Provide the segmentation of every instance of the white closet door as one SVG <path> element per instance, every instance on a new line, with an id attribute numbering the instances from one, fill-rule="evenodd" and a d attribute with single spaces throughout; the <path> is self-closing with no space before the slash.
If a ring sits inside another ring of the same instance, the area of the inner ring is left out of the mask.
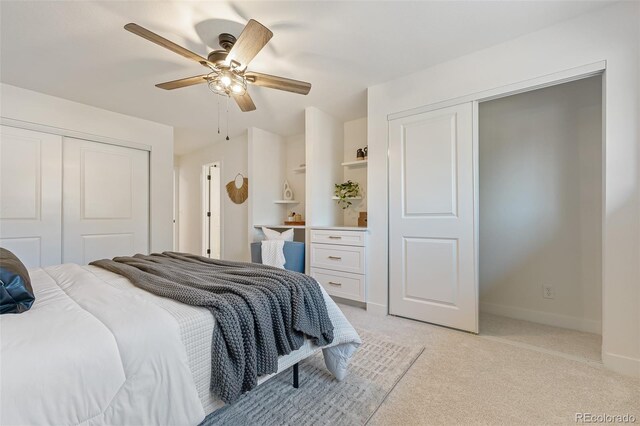
<path id="1" fill-rule="evenodd" d="M 134 149 L 65 137 L 63 161 L 64 170 L 63 189 L 63 262 L 86 264 L 96 259 L 109 258 L 149 252 L 149 165 L 148 152 Z"/>
<path id="2" fill-rule="evenodd" d="M 468 103 L 393 120 L 389 124 L 389 220 L 390 314 L 398 315 L 477 333 L 477 292 L 475 282 L 473 151 L 472 136 L 472 105 Z"/>
<path id="3" fill-rule="evenodd" d="M 42 267 L 61 263 L 61 222 L 62 164 L 62 140 L 61 136 L 4 126 L 0 126 L 0 246 L 12 251 L 29 268 Z"/>

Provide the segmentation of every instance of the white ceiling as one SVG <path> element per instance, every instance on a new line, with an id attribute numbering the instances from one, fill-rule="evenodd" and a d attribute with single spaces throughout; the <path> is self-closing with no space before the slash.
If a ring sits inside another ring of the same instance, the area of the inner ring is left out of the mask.
<path id="1" fill-rule="evenodd" d="M 249 65 L 252 70 L 308 81 L 314 84 L 310 94 L 304 96 L 257 87 L 249 88 L 258 111 L 241 113 L 235 104 L 230 103 L 230 135 L 238 135 L 248 127 L 255 126 L 284 135 L 300 134 L 304 131 L 303 111 L 306 106 L 316 106 L 345 121 L 366 115 L 366 87 L 377 84 L 545 27 L 606 5 L 604 1 L 537 1 L 487 2 L 483 1 L 395 2 L 352 2 L 300 1 L 281 2 L 91 1 L 38 2 L 24 1 L 1 1 L 0 77 L 2 82 L 118 112 L 170 125 L 176 128 L 176 154 L 182 154 L 222 138 L 216 134 L 217 99 L 204 84 L 168 92 L 155 88 L 156 83 L 204 73 L 201 66 L 132 34 L 122 28 L 127 22 L 135 22 L 204 56 L 217 46 L 217 35 L 222 32 L 239 33 L 249 18 L 258 20 L 275 32 L 271 42 Z"/>

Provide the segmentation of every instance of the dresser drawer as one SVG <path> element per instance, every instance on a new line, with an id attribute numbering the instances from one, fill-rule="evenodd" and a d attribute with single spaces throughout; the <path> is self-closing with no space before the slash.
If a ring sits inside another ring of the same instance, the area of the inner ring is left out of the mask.
<path id="1" fill-rule="evenodd" d="M 330 295 L 365 302 L 365 276 L 361 275 L 346 273 L 315 268 L 311 268 L 311 276 L 317 280 L 325 289 Z"/>
<path id="2" fill-rule="evenodd" d="M 335 244 L 340 245 L 361 246 L 365 246 L 365 240 L 366 232 L 360 231 L 330 230 L 311 229 L 311 242 L 314 243 Z"/>
<path id="3" fill-rule="evenodd" d="M 365 274 L 365 252 L 364 247 L 348 246 L 342 246 L 326 244 L 311 243 L 310 266 L 313 267 L 347 272 L 361 274 Z"/>

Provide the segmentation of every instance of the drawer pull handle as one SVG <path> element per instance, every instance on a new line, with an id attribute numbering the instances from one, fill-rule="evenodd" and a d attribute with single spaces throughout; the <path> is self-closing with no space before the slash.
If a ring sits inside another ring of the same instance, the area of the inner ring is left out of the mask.
<path id="1" fill-rule="evenodd" d="M 340 286 L 343 284 L 339 283 L 330 281 L 327 283 L 334 286 Z"/>
<path id="2" fill-rule="evenodd" d="M 329 259 L 336 260 L 340 260 L 343 258 L 336 256 L 328 256 Z"/>
<path id="3" fill-rule="evenodd" d="M 339 236 L 335 236 L 331 235 L 327 237 L 330 239 L 340 239 L 343 237 Z"/>

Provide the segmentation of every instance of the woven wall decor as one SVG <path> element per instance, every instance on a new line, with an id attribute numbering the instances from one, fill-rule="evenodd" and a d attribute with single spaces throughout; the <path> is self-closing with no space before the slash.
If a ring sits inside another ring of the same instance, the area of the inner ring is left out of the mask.
<path id="1" fill-rule="evenodd" d="M 238 173 L 235 178 L 235 179 L 226 184 L 226 188 L 229 198 L 236 204 L 242 204 L 247 200 L 248 196 L 248 178 L 244 177 L 241 173 Z"/>

